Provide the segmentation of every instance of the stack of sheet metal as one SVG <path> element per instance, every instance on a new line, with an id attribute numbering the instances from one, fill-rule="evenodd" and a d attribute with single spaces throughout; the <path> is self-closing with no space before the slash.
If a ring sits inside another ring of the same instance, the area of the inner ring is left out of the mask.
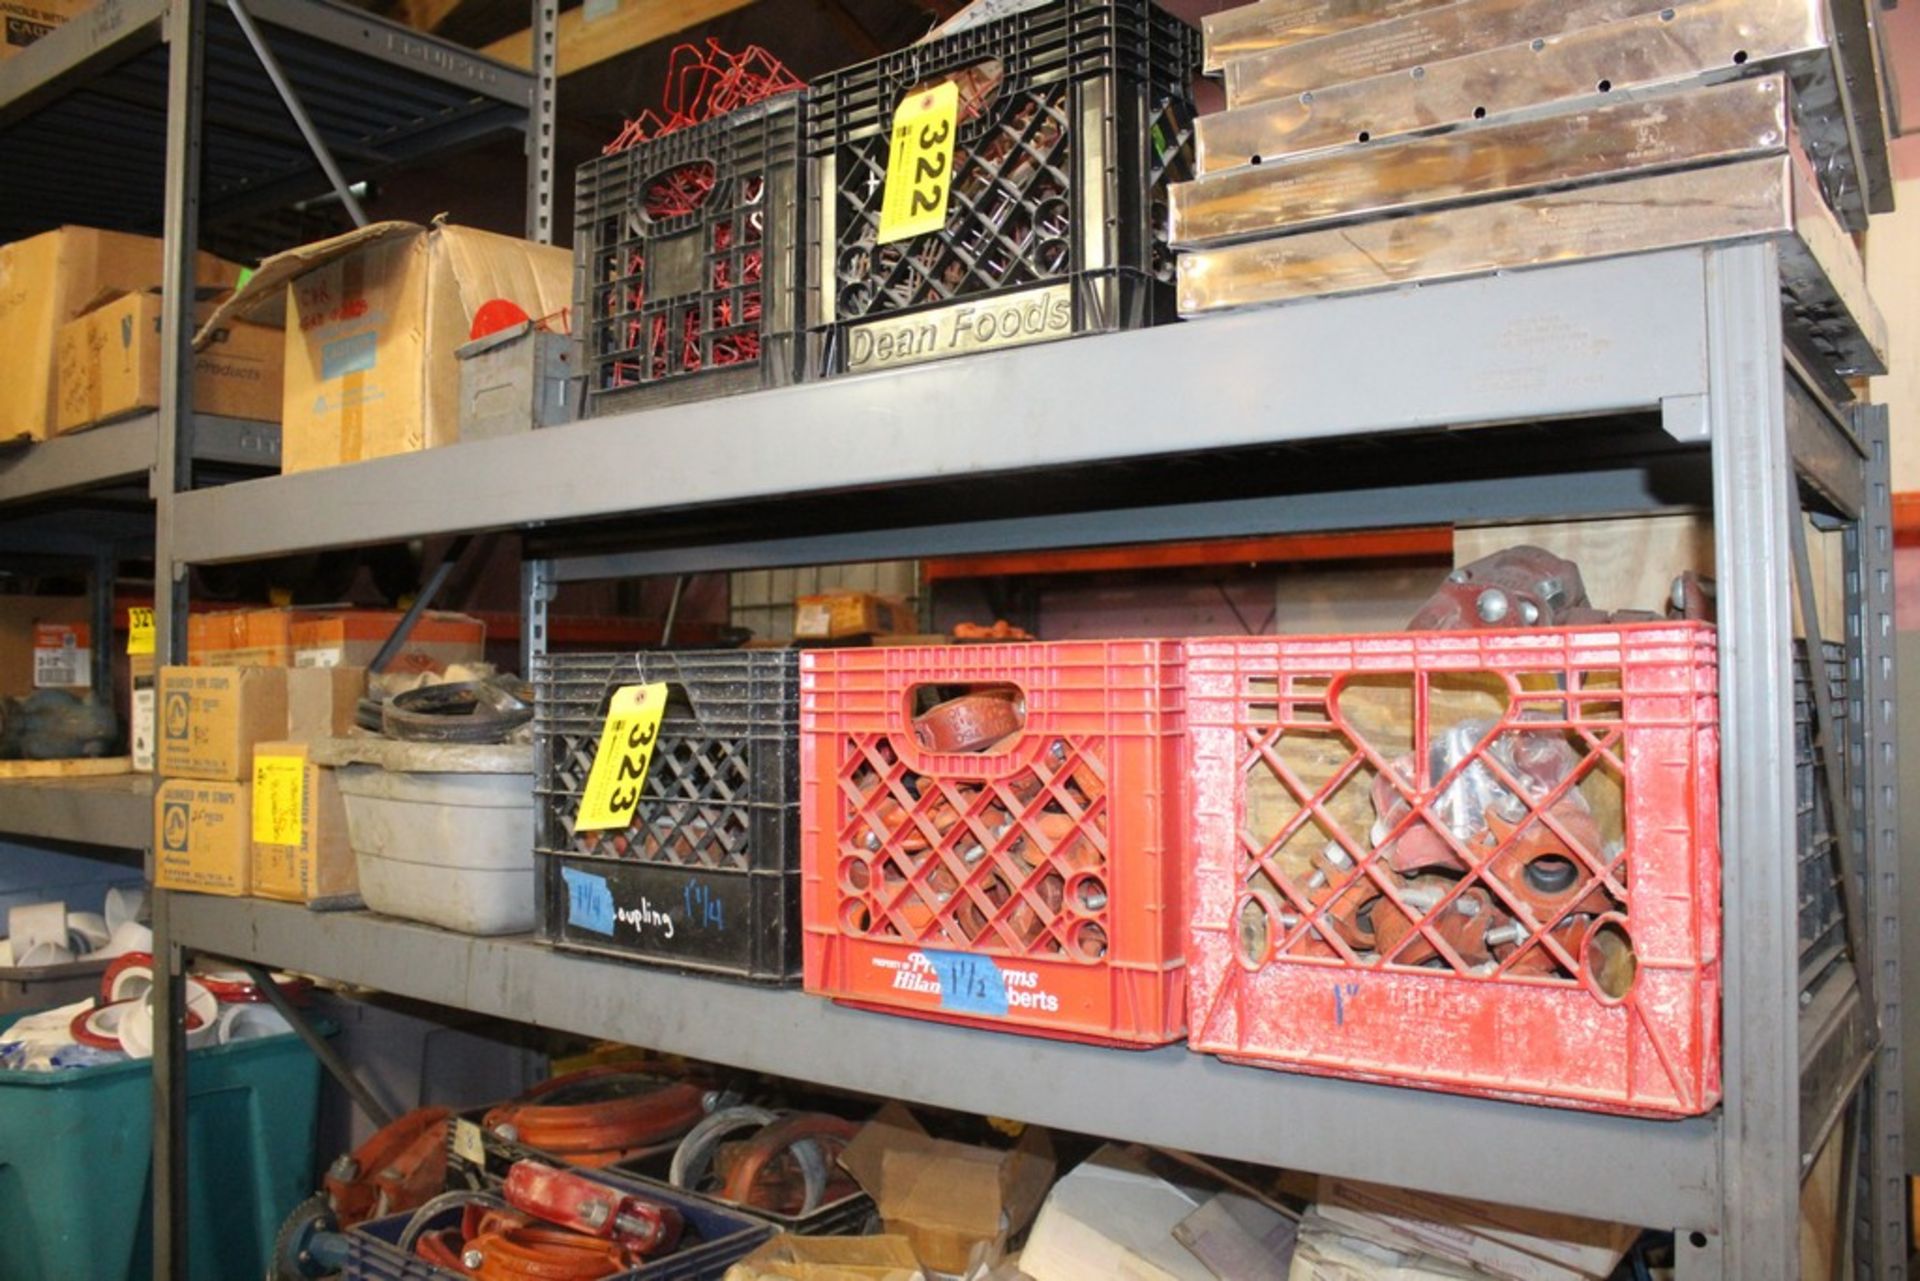
<path id="1" fill-rule="evenodd" d="M 1859 119 L 1880 117 L 1854 108 L 1826 0 L 1262 0 L 1206 19 L 1207 67 L 1224 76 L 1228 109 L 1198 121 L 1198 179 L 1173 187 L 1171 214 L 1183 315 L 1203 313 L 1611 255 L 1740 240 L 1771 239 L 1780 244 L 1789 333 L 1826 374 L 1882 372 L 1885 337 L 1848 230 L 1885 205 L 1875 164 L 1884 136 L 1862 151 Z"/>

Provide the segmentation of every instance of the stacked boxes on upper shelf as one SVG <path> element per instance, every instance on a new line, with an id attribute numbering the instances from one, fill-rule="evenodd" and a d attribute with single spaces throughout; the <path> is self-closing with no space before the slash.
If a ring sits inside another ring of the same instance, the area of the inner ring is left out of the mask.
<path id="1" fill-rule="evenodd" d="M 205 350 L 239 317 L 260 321 L 284 314 L 284 377 L 281 399 L 283 473 L 356 462 L 453 443 L 459 436 L 461 378 L 456 349 L 469 342 L 484 307 L 513 318 L 536 319 L 565 314 L 570 291 L 570 257 L 565 250 L 437 221 L 431 227 L 389 220 L 268 257 L 241 290 L 209 316 L 195 338 L 196 349 Z"/>
<path id="2" fill-rule="evenodd" d="M 1864 228 L 1866 208 L 1836 63 L 1837 35 L 1824 0 L 1533 0 L 1361 6 L 1264 0 L 1207 18 L 1207 64 L 1225 74 L 1227 109 L 1198 121 L 1198 178 L 1173 189 L 1170 227 L 1179 249 L 1179 308 L 1184 316 L 1610 255 L 1762 239 L 1779 244 L 1788 336 L 1821 374 L 1833 378 L 1884 371 L 1885 334 L 1847 228 Z"/>

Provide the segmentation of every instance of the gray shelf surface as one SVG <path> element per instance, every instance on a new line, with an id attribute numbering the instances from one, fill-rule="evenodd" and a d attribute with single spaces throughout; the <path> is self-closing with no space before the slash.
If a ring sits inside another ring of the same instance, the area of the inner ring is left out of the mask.
<path id="1" fill-rule="evenodd" d="M 1258 311 L 1144 331 L 1084 338 L 748 395 L 594 419 L 540 431 L 180 495 L 173 557 L 188 563 L 225 562 L 487 528 L 542 528 L 617 518 L 674 521 L 674 545 L 716 549 L 700 520 L 750 503 L 824 499 L 854 528 L 882 502 L 907 496 L 920 521 L 951 522 L 956 536 L 941 548 L 895 537 L 889 554 L 905 556 L 998 540 L 1009 546 L 1045 546 L 1049 532 L 1011 518 L 996 535 L 979 504 L 998 482 L 1041 473 L 1060 478 L 1096 463 L 1124 463 L 1135 470 L 1125 487 L 1149 504 L 1167 475 L 1156 460 L 1346 436 L 1666 410 L 1675 435 L 1700 440 L 1699 404 L 1707 388 L 1705 255 L 1699 251 L 1676 251 Z M 763 515 L 756 537 L 816 526 Z M 1075 514 L 1053 538 L 1100 542 Z M 1122 537 L 1174 536 L 1128 521 Z M 1382 510 L 1343 499 L 1344 520 Z M 1354 467 L 1379 467 L 1393 451 L 1376 449 Z M 788 564 L 826 551 L 787 547 Z"/>
<path id="2" fill-rule="evenodd" d="M 131 774 L 105 777 L 0 781 L 0 840 L 9 837 L 57 841 L 131 852 L 143 851 L 151 839 L 153 778 L 150 774 Z"/>
<path id="3" fill-rule="evenodd" d="M 1472 1193 L 1497 1201 L 1629 1222 L 1710 1228 L 1719 1212 L 1717 1117 L 1672 1121 L 1636 1120 L 1275 1072 L 1227 1063 L 1176 1047 L 1124 1050 L 987 1032 L 847 1008 L 800 992 L 681 975 L 553 950 L 524 938 L 476 938 L 363 912 L 318 913 L 287 903 L 168 894 L 174 941 L 192 950 L 314 973 L 442 1005 L 868 1093 L 1226 1157 L 1458 1194 L 1462 1154 L 1475 1153 Z M 1589 1180 L 1564 1177 L 1569 1162 L 1593 1173 Z"/>
<path id="4" fill-rule="evenodd" d="M 134 482 L 143 496 L 156 458 L 157 414 L 148 413 L 40 442 L 0 449 L 0 507 Z M 277 468 L 279 459 L 278 424 L 204 416 L 195 420 L 197 461 L 211 465 L 263 469 Z"/>
<path id="5" fill-rule="evenodd" d="M 162 205 L 168 65 L 163 35 L 166 0 L 104 0 L 0 65 L 0 171 L 8 175 L 8 199 L 0 213 L 0 242 L 71 222 L 158 235 Z M 360 180 L 456 147 L 523 129 L 532 97 L 531 73 L 332 0 L 247 0 L 247 5 L 349 180 Z M 237 224 L 327 192 L 327 184 L 223 0 L 208 9 L 203 212 L 210 247 L 257 254 L 327 232 L 329 224 L 285 216 L 247 232 Z"/>

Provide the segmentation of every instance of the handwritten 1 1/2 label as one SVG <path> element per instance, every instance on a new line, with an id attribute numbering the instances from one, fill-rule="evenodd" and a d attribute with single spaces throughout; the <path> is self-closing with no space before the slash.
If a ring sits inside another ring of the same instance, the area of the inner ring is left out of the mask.
<path id="1" fill-rule="evenodd" d="M 129 632 L 127 650 L 129 656 L 153 655 L 155 651 L 155 621 L 153 608 L 133 607 L 129 609 Z"/>
<path id="2" fill-rule="evenodd" d="M 884 244 L 943 229 L 946 225 L 960 90 L 955 82 L 947 81 L 902 101 L 895 112 L 876 243 Z"/>
<path id="3" fill-rule="evenodd" d="M 581 831 L 621 829 L 631 825 L 651 760 L 668 694 L 665 682 L 619 687 L 612 698 L 574 827 Z"/>
<path id="4" fill-rule="evenodd" d="M 303 844 L 306 760 L 300 756 L 256 755 L 254 766 L 251 825 L 253 842 L 281 846 L 298 846 Z"/>
<path id="5" fill-rule="evenodd" d="M 924 954 L 934 970 L 939 982 L 941 1009 L 971 1014 L 1004 1017 L 1009 1013 L 1005 981 L 993 959 L 989 956 L 953 951 L 924 949 Z"/>

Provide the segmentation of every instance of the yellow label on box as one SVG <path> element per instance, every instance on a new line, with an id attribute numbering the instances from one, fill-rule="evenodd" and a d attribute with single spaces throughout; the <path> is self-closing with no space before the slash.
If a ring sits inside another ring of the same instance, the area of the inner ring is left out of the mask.
<path id="1" fill-rule="evenodd" d="M 651 760 L 668 694 L 665 682 L 619 687 L 612 698 L 575 824 L 576 830 L 601 830 L 623 828 L 631 823 Z"/>
<path id="2" fill-rule="evenodd" d="M 150 608 L 132 607 L 129 611 L 129 633 L 127 654 L 131 656 L 151 655 L 155 653 L 155 627 L 154 610 Z"/>
<path id="3" fill-rule="evenodd" d="M 304 840 L 304 821 L 306 760 L 297 756 L 256 756 L 254 764 L 252 828 L 252 838 L 256 843 L 285 846 L 299 846 Z"/>
<path id="4" fill-rule="evenodd" d="M 887 243 L 943 229 L 946 225 L 959 99 L 958 85 L 950 80 L 902 101 L 894 116 L 877 243 Z"/>

